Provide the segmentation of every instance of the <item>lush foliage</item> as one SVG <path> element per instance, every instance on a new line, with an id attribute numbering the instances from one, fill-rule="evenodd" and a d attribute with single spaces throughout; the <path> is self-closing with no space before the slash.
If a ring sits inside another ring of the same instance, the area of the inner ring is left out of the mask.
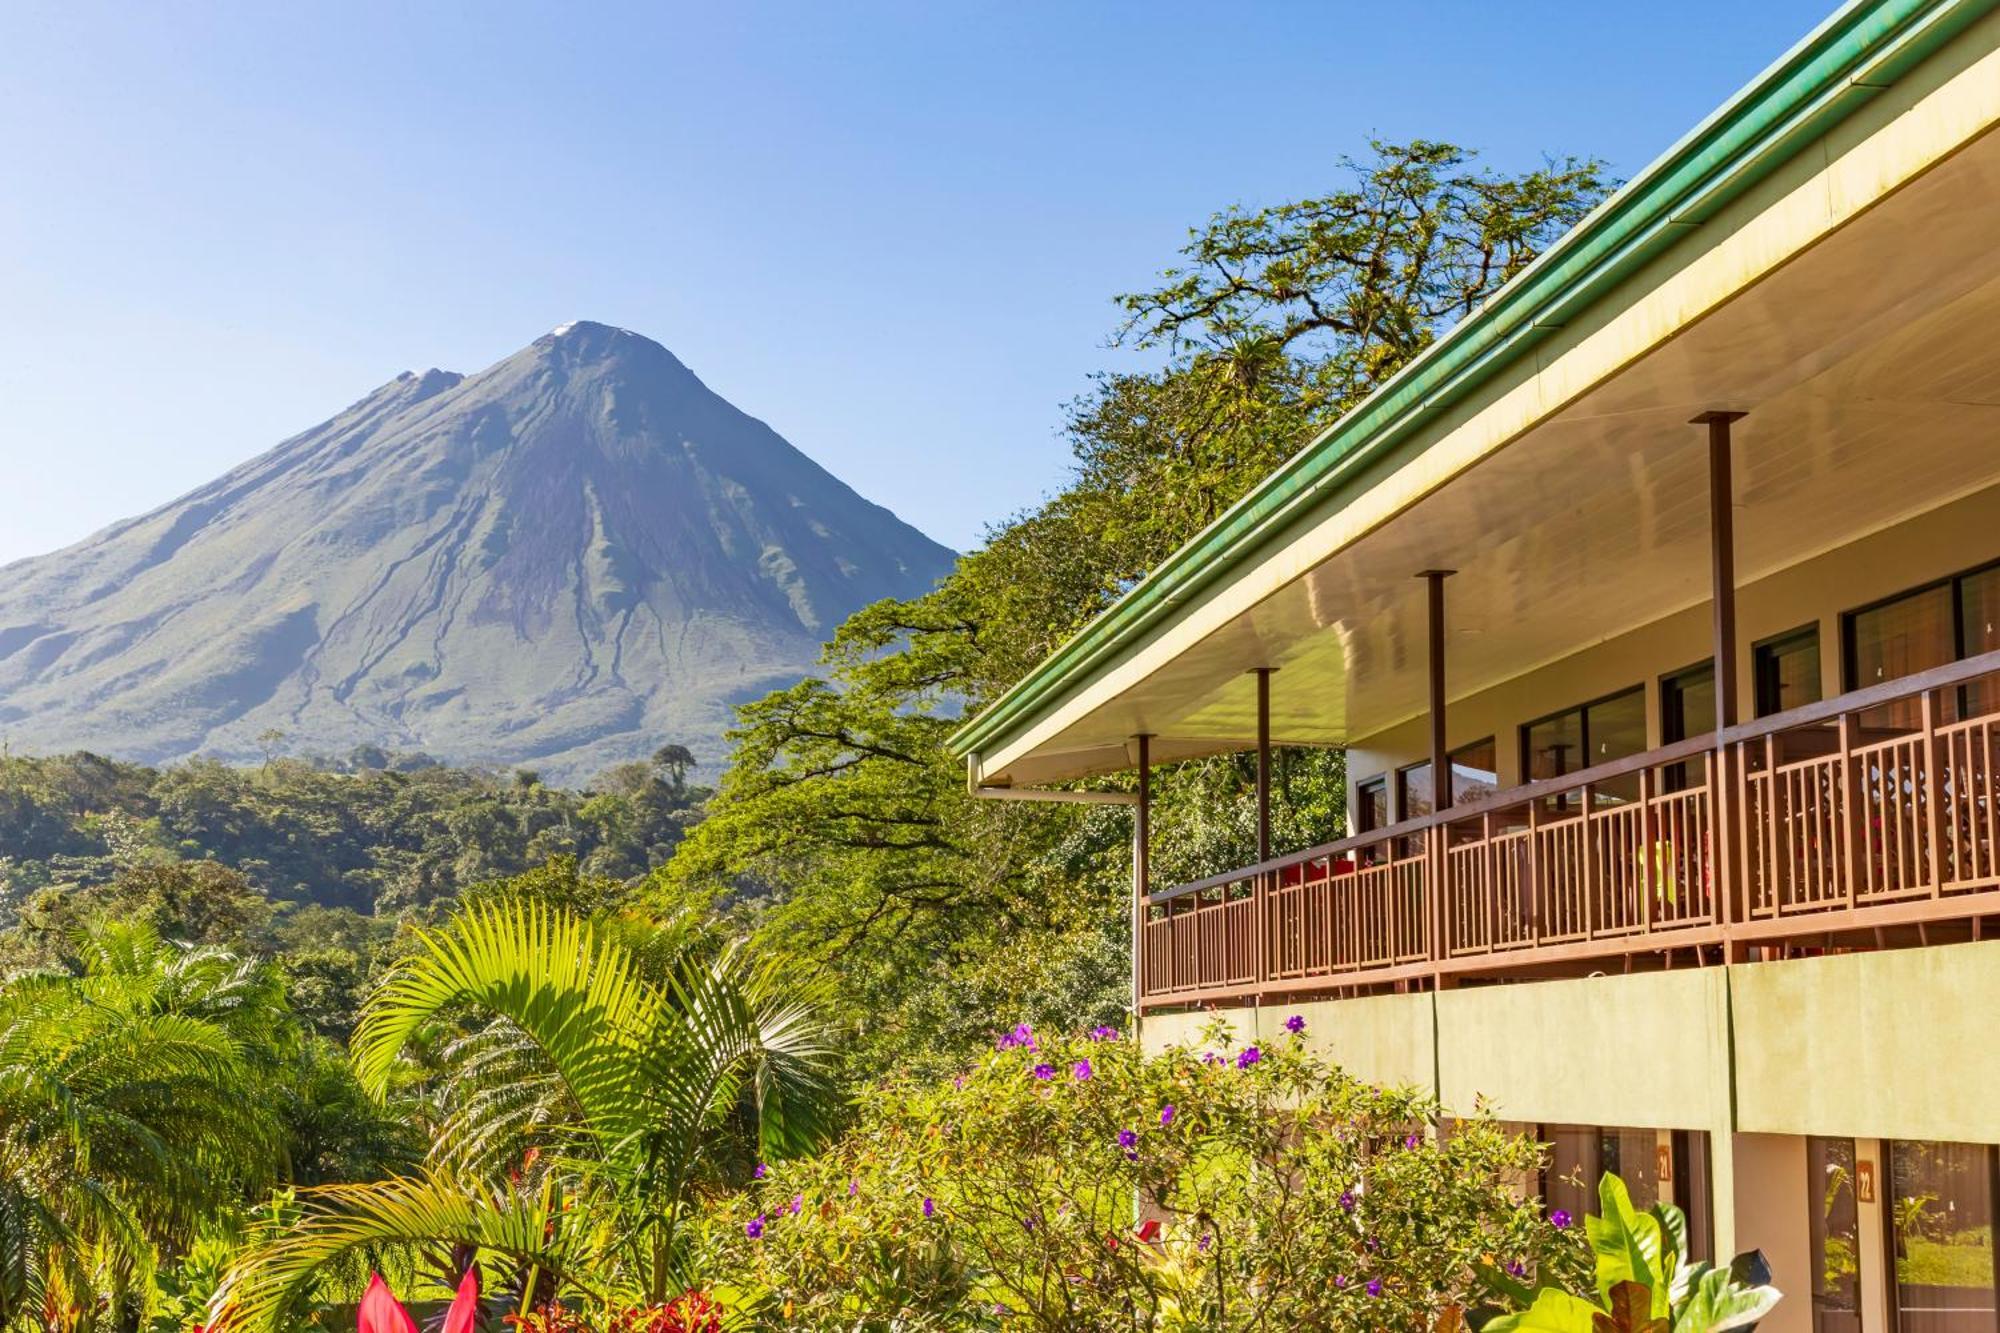
<path id="1" fill-rule="evenodd" d="M 668 871 L 678 884 L 753 884 L 772 892 L 764 929 L 836 974 L 862 1038 L 851 1052 L 861 1078 L 909 1065 L 945 1070 L 995 1011 L 1063 1024 L 1113 1018 L 1127 982 L 1128 822 L 1120 811 L 1039 808 L 972 800 L 942 742 L 963 718 L 1009 684 L 1520 269 L 1605 192 L 1599 164 L 1565 159 L 1519 175 L 1479 170 L 1462 148 L 1418 142 L 1376 146 L 1372 161 L 1343 164 L 1344 185 L 1326 195 L 1257 211 L 1229 210 L 1196 231 L 1157 289 L 1121 297 L 1123 343 L 1151 353 L 1153 367 L 1102 376 L 1068 413 L 1075 472 L 1044 505 L 999 525 L 932 595 L 868 607 L 843 625 L 825 654 L 826 674 L 746 706 L 734 758 L 710 813 Z M 1224 757 L 1161 775 L 1154 866 L 1163 879 L 1192 878 L 1244 862 L 1254 843 L 1248 762 Z M 1302 846 L 1335 834 L 1345 802 L 1337 754 L 1281 754 L 1278 842 Z"/>
<path id="2" fill-rule="evenodd" d="M 1363 1086 L 1311 1055 L 1301 1033 L 1262 1047 L 1230 1046 L 1217 1029 L 1205 1050 L 1179 1049 L 1149 1061 L 1107 1029 L 1085 1039 L 1052 1039 L 1022 1026 L 962 1074 L 940 1085 L 900 1079 L 870 1094 L 860 1127 L 827 1154 L 772 1168 L 744 1200 L 731 1200 L 711 1217 L 712 1264 L 801 1328 L 1273 1329 L 1429 1329 L 1484 1308 L 1496 1294 L 1484 1275 L 1491 1266 L 1574 1287 L 1584 1272 L 1580 1238 L 1551 1224 L 1517 1186 L 1539 1166 L 1540 1149 L 1481 1118 L 1444 1124 L 1426 1097 Z"/>
<path id="3" fill-rule="evenodd" d="M 80 915 L 169 897 L 157 910 L 207 911 L 212 917 L 157 918 L 153 923 L 179 938 L 224 943 L 269 924 L 272 906 L 313 904 L 373 914 L 423 908 L 477 882 L 521 873 L 558 857 L 573 857 L 583 875 L 627 880 L 669 858 L 708 793 L 687 780 L 693 761 L 682 746 L 666 746 L 650 762 L 617 766 L 580 792 L 546 787 L 530 772 L 499 774 L 366 750 L 339 764 L 279 758 L 249 770 L 203 760 L 156 770 L 83 753 L 47 758 L 0 755 L 0 927 L 19 918 L 34 948 L 54 944 Z"/>
<path id="4" fill-rule="evenodd" d="M 1605 1174 L 1599 1182 L 1601 1213 L 1585 1219 L 1594 1261 L 1595 1292 L 1584 1296 L 1553 1283 L 1531 1290 L 1523 1283 L 1499 1279 L 1525 1311 L 1504 1315 L 1485 1326 L 1485 1333 L 1715 1333 L 1752 1328 L 1780 1299 L 1761 1254 L 1753 1252 L 1738 1257 L 1727 1270 L 1691 1260 L 1685 1215 L 1671 1204 L 1661 1203 L 1642 1213 L 1633 1207 L 1625 1184 L 1617 1175 Z"/>
<path id="5" fill-rule="evenodd" d="M 369 1093 L 383 1099 L 399 1087 L 417 1102 L 432 1146 L 423 1172 L 365 1185 L 328 1187 L 301 1195 L 301 1220 L 279 1239 L 248 1251 L 214 1298 L 217 1322 L 228 1329 L 281 1329 L 329 1272 L 362 1253 L 460 1247 L 491 1263 L 525 1310 L 567 1296 L 600 1310 L 611 1303 L 661 1305 L 684 1289 L 689 1240 L 685 1224 L 700 1193 L 746 1177 L 753 1155 L 797 1152 L 824 1134 L 834 1095 L 825 1075 L 829 1035 L 795 987 L 681 920 L 593 924 L 566 910 L 505 898 L 468 907 L 401 961 L 372 995 L 353 1038 L 354 1065 Z"/>

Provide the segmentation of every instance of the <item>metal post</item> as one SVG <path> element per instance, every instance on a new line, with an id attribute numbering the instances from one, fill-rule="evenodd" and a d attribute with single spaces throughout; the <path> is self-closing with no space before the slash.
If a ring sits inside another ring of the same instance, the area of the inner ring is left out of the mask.
<path id="1" fill-rule="evenodd" d="M 1446 708 L 1446 681 L 1444 580 L 1456 571 L 1445 569 L 1430 569 L 1420 574 L 1427 586 L 1428 712 L 1434 812 L 1445 810 L 1454 804 L 1454 783 L 1449 759 Z"/>
<path id="2" fill-rule="evenodd" d="M 1691 423 L 1707 427 L 1713 621 L 1713 680 L 1716 704 L 1715 751 L 1712 798 L 1719 854 L 1714 864 L 1720 920 L 1725 930 L 1742 916 L 1738 903 L 1733 850 L 1741 835 L 1734 781 L 1739 771 L 1725 743 L 1724 732 L 1738 721 L 1733 488 L 1732 423 L 1746 414 L 1738 411 L 1714 410 L 1697 415 Z M 1735 961 L 1741 950 L 1731 942 L 1724 951 L 1729 961 Z"/>
<path id="3" fill-rule="evenodd" d="M 1145 954 L 1148 916 L 1150 825 L 1150 734 L 1136 735 L 1137 785 L 1137 803 L 1134 809 L 1133 832 L 1133 872 L 1134 906 L 1132 945 L 1133 993 L 1132 1010 L 1135 1033 L 1138 1026 L 1145 989 Z"/>
<path id="4" fill-rule="evenodd" d="M 1735 557 L 1733 510 L 1733 469 L 1731 424 L 1746 415 L 1742 412 L 1714 411 L 1695 417 L 1692 424 L 1705 424 L 1708 429 L 1713 608 L 1714 612 L 1714 683 L 1717 733 L 1739 721 L 1736 661 Z"/>
<path id="5" fill-rule="evenodd" d="M 1256 860 L 1261 863 L 1271 858 L 1270 817 L 1271 758 L 1270 721 L 1270 678 L 1276 668 L 1260 667 L 1252 669 L 1257 681 L 1257 739 L 1256 782 L 1257 824 Z"/>

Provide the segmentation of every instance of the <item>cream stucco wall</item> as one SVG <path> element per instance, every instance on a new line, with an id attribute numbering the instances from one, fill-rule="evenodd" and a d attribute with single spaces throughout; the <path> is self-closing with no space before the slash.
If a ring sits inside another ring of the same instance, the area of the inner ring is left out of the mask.
<path id="1" fill-rule="evenodd" d="M 1746 716 L 1752 706 L 1751 646 L 1811 624 L 1819 627 L 1823 693 L 1827 698 L 1842 692 L 1841 623 L 1846 612 L 2000 557 L 2000 488 L 1990 488 L 1846 544 L 1738 589 L 1739 693 Z M 1501 786 L 1521 782 L 1519 728 L 1529 721 L 1637 686 L 1646 689 L 1649 745 L 1661 743 L 1660 678 L 1706 660 L 1712 652 L 1711 612 L 1703 605 L 1666 617 L 1493 688 L 1447 703 L 1448 735 L 1452 748 L 1494 736 Z M 1380 734 L 1357 740 L 1347 751 L 1350 789 L 1369 778 L 1428 758 L 1428 721 L 1420 716 Z"/>
<path id="2" fill-rule="evenodd" d="M 2000 1142 L 2000 940 L 1977 943 L 1852 955 L 1732 968 L 1737 1118 L 1745 1131 Z"/>

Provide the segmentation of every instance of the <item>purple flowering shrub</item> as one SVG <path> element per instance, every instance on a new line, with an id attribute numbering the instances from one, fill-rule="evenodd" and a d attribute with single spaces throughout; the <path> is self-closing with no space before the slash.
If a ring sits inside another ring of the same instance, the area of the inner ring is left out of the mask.
<path id="1" fill-rule="evenodd" d="M 1571 1289 L 1588 1287 L 1587 1251 L 1577 1231 L 1556 1229 L 1516 1187 L 1541 1165 L 1540 1149 L 1484 1118 L 1458 1121 L 1440 1136 L 1437 1107 L 1421 1094 L 1368 1088 L 1310 1053 L 1297 1032 L 1254 1048 L 1231 1046 L 1219 1026 L 1202 1046 L 1144 1059 L 1132 1042 L 1101 1033 L 1073 1039 L 1015 1029 L 955 1081 L 887 1083 L 868 1098 L 856 1130 L 818 1157 L 777 1165 L 745 1195 L 718 1203 L 705 1234 L 705 1270 L 758 1294 L 794 1328 L 922 1328 L 1443 1329 L 1496 1299 L 1490 1273 L 1529 1274 Z"/>

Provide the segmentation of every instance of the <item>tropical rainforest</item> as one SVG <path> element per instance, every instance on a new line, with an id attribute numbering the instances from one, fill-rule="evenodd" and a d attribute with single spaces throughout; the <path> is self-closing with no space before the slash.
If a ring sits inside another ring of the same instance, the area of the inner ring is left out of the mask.
<path id="1" fill-rule="evenodd" d="M 958 726 L 1522 269 L 1608 192 L 1602 164 L 1572 157 L 1501 173 L 1452 144 L 1417 140 L 1336 165 L 1324 195 L 1210 217 L 1151 287 L 1115 298 L 1112 340 L 1141 365 L 1101 373 L 1065 409 L 1073 466 L 1037 508 L 1001 519 L 928 595 L 869 606 L 838 627 L 814 676 L 742 706 L 729 763 L 705 788 L 675 745 L 575 791 L 373 751 L 331 761 L 272 755 L 258 768 L 198 762 L 157 770 L 88 755 L 0 760 L 0 1330 L 282 1328 L 350 1322 L 371 1270 L 414 1305 L 477 1288 L 460 1327 L 623 1328 L 1087 1328 L 1170 1295 L 1187 1328 L 1270 1327 L 1275 1279 L 1220 1239 L 1289 1199 L 1181 1197 L 1169 1176 L 1314 1153 L 1332 1181 L 1405 1137 L 1411 1155 L 1369 1198 L 1430 1201 L 1444 1231 L 1403 1235 L 1409 1264 L 1378 1258 L 1318 1314 L 1336 1328 L 1388 1326 L 1354 1301 L 1388 1292 L 1426 1326 L 1471 1309 L 1475 1255 L 1505 1253 L 1551 1282 L 1581 1282 L 1573 1240 L 1501 1188 L 1527 1151 L 1496 1130 L 1433 1144 L 1436 1107 L 1405 1101 L 1370 1110 L 1366 1141 L 1253 1131 L 1246 1107 L 1325 1107 L 1337 1121 L 1371 1095 L 1291 1049 L 1147 1062 L 1126 1048 L 1130 834 L 1123 809 L 973 800 L 944 740 Z M 1250 768 L 1226 756 L 1163 770 L 1156 783 L 1154 873 L 1169 883 L 1244 863 L 1254 842 Z M 1075 1245 L 1053 1217 L 1100 1222 L 1141 1187 L 1162 1203 L 1178 1269 L 1140 1268 L 1137 1249 L 1076 1278 L 1058 1299 L 1019 1272 L 1071 1263 L 1035 1246 Z M 1280 752 L 1276 841 L 1298 846 L 1337 835 L 1346 801 L 1338 753 Z M 973 1169 L 994 1152 L 1047 1161 L 1042 1212 L 1011 1219 L 1036 1245 L 999 1249 L 971 1206 L 996 1186 Z M 1310 1207 L 1356 1216 L 1355 1194 L 1334 1190 Z M 1227 1178 L 1282 1182 L 1290 1167 Z"/>

